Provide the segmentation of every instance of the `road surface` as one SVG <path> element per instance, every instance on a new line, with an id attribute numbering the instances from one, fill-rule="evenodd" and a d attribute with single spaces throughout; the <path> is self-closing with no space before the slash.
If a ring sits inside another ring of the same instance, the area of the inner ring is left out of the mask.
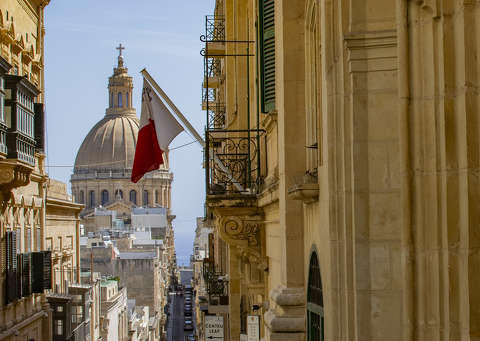
<path id="1" fill-rule="evenodd" d="M 183 309 L 184 305 L 184 296 L 177 295 L 174 293 L 170 293 L 171 301 L 169 308 L 170 313 L 168 322 L 167 335 L 167 341 L 184 341 L 186 335 L 195 334 L 194 330 L 192 331 L 184 331 L 184 313 Z M 181 283 L 184 285 L 189 284 L 192 277 L 192 271 L 181 271 Z M 194 300 L 192 296 L 192 304 L 194 304 Z M 192 320 L 195 320 L 194 316 L 192 316 Z M 192 307 L 192 311 L 194 311 L 194 307 Z"/>

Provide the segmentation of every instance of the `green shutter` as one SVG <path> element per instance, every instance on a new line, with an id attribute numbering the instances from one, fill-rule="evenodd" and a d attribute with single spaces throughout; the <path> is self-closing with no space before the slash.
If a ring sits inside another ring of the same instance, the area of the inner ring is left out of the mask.
<path id="1" fill-rule="evenodd" d="M 274 18 L 275 20 L 274 0 L 260 0 L 260 45 L 261 83 L 262 105 L 262 112 L 267 113 L 275 109 L 275 29 Z"/>

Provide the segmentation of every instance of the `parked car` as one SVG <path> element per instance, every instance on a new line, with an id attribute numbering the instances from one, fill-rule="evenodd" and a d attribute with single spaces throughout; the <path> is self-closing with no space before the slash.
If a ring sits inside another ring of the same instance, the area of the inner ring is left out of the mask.
<path id="1" fill-rule="evenodd" d="M 196 339 L 194 335 L 193 334 L 189 334 L 191 335 L 186 336 L 185 340 L 188 341 L 196 341 Z"/>
<path id="2" fill-rule="evenodd" d="M 185 310 L 184 312 L 184 316 L 192 316 L 192 311 L 190 310 Z"/>
<path id="3" fill-rule="evenodd" d="M 193 330 L 193 324 L 191 320 L 189 320 L 191 321 L 188 320 L 184 321 L 184 330 Z"/>

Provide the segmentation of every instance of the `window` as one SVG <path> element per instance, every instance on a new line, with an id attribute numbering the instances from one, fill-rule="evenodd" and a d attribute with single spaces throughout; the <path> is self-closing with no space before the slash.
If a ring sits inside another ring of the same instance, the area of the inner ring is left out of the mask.
<path id="1" fill-rule="evenodd" d="M 32 232 L 30 228 L 26 228 L 28 229 L 25 229 L 25 252 L 31 252 L 32 234 Z"/>
<path id="2" fill-rule="evenodd" d="M 4 123 L 5 121 L 4 109 L 5 97 L 4 82 L 4 78 L 2 77 L 0 77 L 0 122 Z"/>
<path id="3" fill-rule="evenodd" d="M 79 193 L 78 203 L 79 201 L 79 203 L 84 204 L 84 193 L 82 189 Z"/>
<path id="4" fill-rule="evenodd" d="M 118 107 L 122 107 L 123 106 L 122 101 L 122 94 L 120 91 L 118 94 Z"/>
<path id="5" fill-rule="evenodd" d="M 95 193 L 93 190 L 89 192 L 89 207 L 91 208 L 95 206 Z"/>
<path id="6" fill-rule="evenodd" d="M 274 0 L 260 0 L 260 16 L 260 51 L 261 83 L 261 95 L 262 99 L 261 104 L 261 111 L 264 113 L 268 113 L 275 109 L 275 26 L 274 18 L 275 16 L 274 7 Z"/>
<path id="7" fill-rule="evenodd" d="M 149 203 L 149 195 L 147 190 L 144 190 L 143 193 L 143 203 L 142 203 L 144 207 L 147 207 Z"/>
<path id="8" fill-rule="evenodd" d="M 63 312 L 63 306 L 57 306 L 56 308 L 56 312 Z"/>
<path id="9" fill-rule="evenodd" d="M 38 227 L 36 229 L 36 251 L 40 251 L 42 248 L 42 242 L 41 233 L 41 229 L 42 228 Z"/>
<path id="10" fill-rule="evenodd" d="M 63 335 L 63 320 L 54 320 L 54 331 L 55 335 Z"/>
<path id="11" fill-rule="evenodd" d="M 109 107 L 112 108 L 113 106 L 113 94 L 111 91 L 109 99 Z"/>
<path id="12" fill-rule="evenodd" d="M 126 106 L 128 109 L 129 105 L 129 92 L 126 92 Z"/>
<path id="13" fill-rule="evenodd" d="M 307 332 L 308 334 L 307 341 L 324 341 L 324 321 L 323 298 L 322 282 L 317 253 L 313 252 L 310 259 L 307 295 Z"/>
<path id="14" fill-rule="evenodd" d="M 83 318 L 83 306 L 79 305 L 77 306 L 72 306 L 72 323 L 77 324 L 81 323 L 84 319 Z"/>
<path id="15" fill-rule="evenodd" d="M 107 190 L 102 190 L 101 195 L 101 204 L 104 205 L 108 203 L 109 199 L 109 194 Z"/>
<path id="16" fill-rule="evenodd" d="M 137 194 L 135 190 L 131 190 L 129 194 L 129 196 L 130 202 L 134 203 L 136 206 L 137 202 Z"/>
<path id="17" fill-rule="evenodd" d="M 319 132 L 318 122 L 321 112 L 321 72 L 320 41 L 318 19 L 318 6 L 315 1 L 311 0 L 311 6 L 309 6 L 306 18 L 306 66 L 305 70 L 306 98 L 306 155 L 306 171 L 312 174 L 316 174 L 318 167 L 318 153 L 321 148 L 319 144 L 318 132 Z"/>
<path id="18" fill-rule="evenodd" d="M 158 204 L 160 203 L 160 198 L 159 191 L 157 190 L 155 190 L 155 203 Z"/>

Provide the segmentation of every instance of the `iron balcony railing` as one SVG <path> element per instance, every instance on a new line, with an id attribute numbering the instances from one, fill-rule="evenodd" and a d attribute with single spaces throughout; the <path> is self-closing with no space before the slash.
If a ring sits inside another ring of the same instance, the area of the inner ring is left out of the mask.
<path id="1" fill-rule="evenodd" d="M 220 76 L 222 72 L 221 67 L 221 60 L 218 58 L 213 58 L 205 57 L 204 60 L 205 65 L 204 66 L 206 71 L 205 72 L 206 76 L 211 77 L 216 77 Z"/>
<path id="2" fill-rule="evenodd" d="M 215 296 L 228 296 L 228 282 L 223 278 L 223 274 L 215 270 L 215 266 L 214 263 L 208 261 L 204 261 L 203 266 L 203 276 L 206 286 L 207 292 L 210 297 Z"/>
<path id="3" fill-rule="evenodd" d="M 260 148 L 265 146 L 265 141 L 266 135 L 264 130 L 255 129 L 251 130 L 206 130 L 206 146 L 205 150 L 206 166 L 206 180 L 207 194 L 213 195 L 218 194 L 230 194 L 234 193 L 247 194 L 256 194 L 261 183 L 261 155 L 266 155 L 266 153 L 261 153 Z"/>
<path id="4" fill-rule="evenodd" d="M 224 16 L 213 15 L 205 16 L 205 35 L 202 35 L 200 38 L 202 42 L 215 42 L 219 41 L 220 42 L 225 41 L 225 20 Z"/>
<path id="5" fill-rule="evenodd" d="M 209 110 L 207 111 L 208 115 L 207 129 L 210 130 L 224 129 L 226 125 L 226 108 L 225 104 L 221 103 L 214 103 L 214 105 L 210 106 L 209 105 Z"/>

